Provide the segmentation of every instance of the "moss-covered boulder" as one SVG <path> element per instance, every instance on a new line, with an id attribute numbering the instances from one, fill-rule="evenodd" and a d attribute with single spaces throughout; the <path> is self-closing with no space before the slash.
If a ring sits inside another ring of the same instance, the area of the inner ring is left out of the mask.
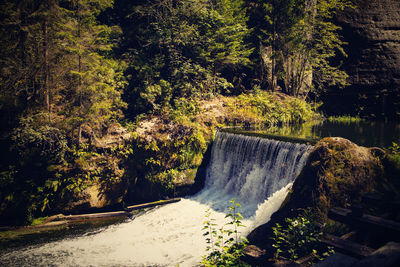
<path id="1" fill-rule="evenodd" d="M 360 201 L 360 197 L 365 193 L 373 190 L 377 185 L 383 173 L 383 169 L 379 159 L 376 155 L 380 153 L 374 148 L 372 149 L 359 146 L 346 139 L 337 137 L 331 137 L 320 140 L 316 145 L 310 154 L 306 165 L 294 184 L 287 206 L 292 208 L 313 207 L 317 208 L 321 215 L 325 215 L 328 209 L 333 206 L 347 207 Z"/>
<path id="2" fill-rule="evenodd" d="M 314 209 L 322 220 L 326 217 L 328 209 L 333 206 L 346 207 L 358 203 L 361 199 L 362 195 L 373 190 L 378 186 L 383 174 L 383 168 L 379 157 L 382 156 L 383 151 L 375 148 L 367 148 L 359 146 L 346 139 L 337 137 L 324 138 L 316 144 L 310 154 L 306 164 L 302 171 L 294 183 L 292 190 L 287 197 L 282 206 L 276 213 L 272 215 L 271 220 L 266 224 L 254 230 L 248 237 L 251 242 L 262 246 L 269 242 L 268 238 L 272 233 L 271 227 L 275 225 L 277 222 L 282 223 L 286 217 L 292 217 L 296 216 L 298 211 L 304 208 L 310 207 Z"/>

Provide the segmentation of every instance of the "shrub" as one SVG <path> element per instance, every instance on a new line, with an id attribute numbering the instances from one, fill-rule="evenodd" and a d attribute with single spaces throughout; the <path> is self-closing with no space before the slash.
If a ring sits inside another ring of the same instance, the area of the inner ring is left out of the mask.
<path id="1" fill-rule="evenodd" d="M 283 123 L 300 123 L 311 119 L 317 116 L 315 109 L 317 108 L 303 100 L 287 96 L 281 98 L 280 96 L 263 91 L 258 91 L 253 94 L 242 94 L 236 98 L 227 100 L 227 104 L 230 116 L 230 120 L 234 122 L 236 121 L 259 126 L 268 125 L 277 125 Z"/>
<path id="2" fill-rule="evenodd" d="M 203 256 L 202 264 L 206 266 L 247 266 L 247 264 L 240 261 L 240 257 L 244 255 L 242 250 L 247 246 L 248 240 L 241 236 L 240 238 L 238 228 L 244 226 L 241 221 L 243 218 L 241 214 L 237 212 L 240 207 L 240 203 L 236 203 L 235 199 L 231 199 L 230 204 L 229 211 L 226 217 L 232 219 L 225 226 L 232 225 L 234 229 L 225 230 L 223 226 L 217 229 L 217 224 L 214 223 L 215 220 L 210 217 L 210 211 L 208 210 L 205 218 L 203 230 L 207 231 L 203 235 L 205 236 L 208 244 L 207 251 L 211 251 L 209 255 Z"/>
<path id="3" fill-rule="evenodd" d="M 303 216 L 299 216 L 295 218 L 286 218 L 285 221 L 286 225 L 284 227 L 278 223 L 273 228 L 273 236 L 272 238 L 274 242 L 273 246 L 276 250 L 274 256 L 275 260 L 283 259 L 295 262 L 296 261 L 303 257 L 310 256 L 307 264 L 311 264 L 328 256 L 334 252 L 331 247 L 327 247 L 319 242 L 323 234 L 322 230 L 312 220 L 310 215 L 308 215 L 306 211 Z"/>

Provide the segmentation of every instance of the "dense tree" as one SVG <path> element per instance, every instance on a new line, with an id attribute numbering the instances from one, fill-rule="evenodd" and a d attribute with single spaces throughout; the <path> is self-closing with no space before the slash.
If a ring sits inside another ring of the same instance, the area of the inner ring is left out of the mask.
<path id="1" fill-rule="evenodd" d="M 22 110 L 25 115 L 46 111 L 49 115 L 49 122 L 54 123 L 51 118 L 61 115 L 68 121 L 63 127 L 80 128 L 83 124 L 88 124 L 92 127 L 101 125 L 108 120 L 119 116 L 119 111 L 124 105 L 121 101 L 121 88 L 124 84 L 122 77 L 123 65 L 111 58 L 112 39 L 119 31 L 117 27 L 109 27 L 98 23 L 96 18 L 102 10 L 112 6 L 112 1 L 93 0 L 65 1 L 50 0 L 42 1 L 33 0 L 16 3 L 12 1 L 3 2 L 1 26 L 1 44 L 2 50 L 1 61 L 1 97 L 2 103 L 8 103 L 11 119 L 15 113 L 11 111 L 16 108 Z M 79 139 L 81 129 L 76 135 Z"/>
<path id="2" fill-rule="evenodd" d="M 218 72 L 221 72 L 224 68 L 228 68 L 231 72 L 235 72 L 237 67 L 241 65 L 248 65 L 250 62 L 249 57 L 253 50 L 249 44 L 244 43 L 250 32 L 246 24 L 248 19 L 244 5 L 244 1 L 240 0 L 221 0 L 216 2 L 215 6 L 211 6 L 206 18 L 206 22 L 201 26 L 204 30 L 200 32 L 204 35 L 204 44 L 201 55 L 208 62 L 215 80 Z M 213 91 L 217 91 L 216 84 L 214 81 L 214 87 Z"/>
<path id="3" fill-rule="evenodd" d="M 0 5 L 0 115 L 2 120 L 0 146 L 5 152 L 0 163 L 0 204 L 11 212 L 18 211 L 28 214 L 47 206 L 51 198 L 59 188 L 76 188 L 88 182 L 90 174 L 78 166 L 80 156 L 87 158 L 99 156 L 93 145 L 112 122 L 121 121 L 125 110 L 128 119 L 139 119 L 141 114 L 157 114 L 170 119 L 198 112 L 198 100 L 221 94 L 243 93 L 251 87 L 275 90 L 279 85 L 288 93 L 296 96 L 305 95 L 312 87 L 319 88 L 332 84 L 344 84 L 346 76 L 330 60 L 338 52 L 343 52 L 337 26 L 332 23 L 333 15 L 349 5 L 347 0 L 142 0 L 138 1 L 116 0 L 115 6 L 113 0 L 29 0 L 23 1 L 3 0 Z M 143 171 L 145 176 L 171 178 L 174 173 L 168 163 L 161 167 L 159 163 Z M 194 122 L 187 118 L 186 124 Z M 195 141 L 191 146 L 199 147 Z"/>
<path id="4" fill-rule="evenodd" d="M 98 131 L 111 119 L 117 119 L 124 104 L 121 100 L 121 89 L 124 84 L 122 76 L 123 66 L 117 61 L 109 57 L 112 47 L 112 37 L 117 33 L 118 28 L 98 24 L 96 18 L 102 10 L 112 6 L 112 1 L 96 0 L 81 0 L 77 1 L 71 1 L 68 6 L 68 15 L 59 34 L 63 56 L 62 63 L 65 71 L 61 78 L 67 82 L 64 86 L 61 99 L 64 103 L 60 103 L 62 112 L 68 120 L 68 126 L 71 127 L 72 135 L 77 137 L 78 143 L 81 143 L 81 139 L 82 127 L 86 125 Z M 65 99 L 70 103 L 65 106 Z M 74 132 L 75 128 L 77 131 L 76 135 Z"/>
<path id="5" fill-rule="evenodd" d="M 2 150 L 11 152 L 3 154 L 0 163 L 0 192 L 0 201 L 2 205 L 1 215 L 11 212 L 8 217 L 25 218 L 37 210 L 46 207 L 50 197 L 62 182 L 62 175 L 53 173 L 56 165 L 67 166 L 65 155 L 69 152 L 69 160 L 74 161 L 74 143 L 82 143 L 81 132 L 85 129 L 86 137 L 100 136 L 103 129 L 122 116 L 122 108 L 126 105 L 121 99 L 122 88 L 125 84 L 123 76 L 124 64 L 113 58 L 112 47 L 120 31 L 118 27 L 111 27 L 100 24 L 97 18 L 101 11 L 112 6 L 113 2 L 104 0 L 44 0 L 10 1 L 1 2 L 0 31 L 1 56 L 0 75 L 0 106 L 2 118 L 6 123 L 2 124 L 2 135 L 1 146 Z"/>
<path id="6" fill-rule="evenodd" d="M 243 1 L 211 1 L 205 0 L 183 1 L 163 1 L 153 0 L 141 5 L 133 6 L 133 12 L 130 16 L 132 24 L 139 25 L 133 33 L 129 28 L 124 30 L 127 35 L 125 40 L 130 42 L 129 51 L 126 55 L 130 60 L 131 86 L 131 96 L 130 101 L 136 103 L 133 113 L 138 113 L 150 110 L 157 111 L 161 109 L 166 110 L 182 97 L 203 96 L 227 90 L 233 86 L 232 81 L 221 76 L 221 72 L 225 67 L 249 64 L 248 55 L 251 51 L 244 42 L 244 38 L 248 33 L 245 14 L 243 7 Z"/>
<path id="7" fill-rule="evenodd" d="M 333 16 L 345 8 L 351 6 L 348 0 L 263 0 L 266 21 L 263 35 L 265 48 L 261 53 L 265 60 L 264 64 L 269 65 L 269 85 L 271 90 L 275 90 L 277 86 L 277 79 L 282 80 L 283 82 L 284 91 L 294 96 L 305 95 L 312 89 L 320 89 L 326 86 L 334 84 L 342 85 L 346 84 L 346 74 L 337 67 L 332 64 L 331 59 L 338 53 L 344 53 L 342 47 L 343 43 L 338 32 L 340 28 L 333 23 Z"/>
<path id="8" fill-rule="evenodd" d="M 283 58 L 287 58 L 288 51 L 284 48 L 289 38 L 290 40 L 291 31 L 296 23 L 298 23 L 304 12 L 304 0 L 265 0 L 263 4 L 265 11 L 264 38 L 265 38 L 264 42 L 265 46 L 270 48 L 263 52 L 267 54 L 267 60 L 270 60 L 270 64 L 271 66 L 269 70 L 269 86 L 271 90 L 275 90 L 278 78 L 282 78 L 282 74 L 279 70 L 281 67 Z"/>

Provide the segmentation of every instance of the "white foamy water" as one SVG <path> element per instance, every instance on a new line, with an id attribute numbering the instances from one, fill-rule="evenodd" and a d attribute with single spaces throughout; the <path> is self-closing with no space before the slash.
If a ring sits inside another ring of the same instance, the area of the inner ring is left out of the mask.
<path id="1" fill-rule="evenodd" d="M 182 201 L 154 209 L 131 220 L 105 228 L 95 233 L 89 233 L 82 236 L 70 238 L 17 250 L 0 256 L 0 265 L 9 266 L 178 266 L 198 266 L 202 256 L 206 254 L 206 244 L 202 229 L 207 209 L 211 208 L 211 217 L 215 219 L 217 224 L 221 226 L 225 223 L 226 207 L 234 196 L 242 206 L 241 212 L 246 218 L 242 221 L 246 227 L 241 229 L 242 235 L 246 235 L 254 228 L 268 221 L 272 213 L 277 210 L 286 196 L 293 180 L 305 163 L 309 146 L 217 132 L 210 162 L 208 167 L 205 188 L 195 196 L 182 199 Z"/>

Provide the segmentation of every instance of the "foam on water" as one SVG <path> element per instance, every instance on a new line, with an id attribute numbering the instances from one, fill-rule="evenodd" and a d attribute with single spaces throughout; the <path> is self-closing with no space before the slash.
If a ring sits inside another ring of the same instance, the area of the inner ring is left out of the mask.
<path id="1" fill-rule="evenodd" d="M 205 188 L 195 196 L 182 199 L 182 201 L 157 208 L 126 222 L 108 227 L 98 232 L 17 250 L 0 256 L 0 262 L 9 266 L 171 266 L 196 266 L 201 260 L 201 256 L 206 254 L 207 245 L 204 238 L 202 229 L 206 211 L 211 207 L 211 217 L 215 219 L 217 224 L 221 226 L 225 223 L 226 207 L 234 196 L 242 206 L 242 212 L 246 218 L 242 221 L 246 227 L 240 231 L 245 235 L 258 226 L 268 221 L 272 213 L 278 209 L 287 194 L 293 180 L 305 163 L 309 146 L 217 132 L 207 173 Z"/>

